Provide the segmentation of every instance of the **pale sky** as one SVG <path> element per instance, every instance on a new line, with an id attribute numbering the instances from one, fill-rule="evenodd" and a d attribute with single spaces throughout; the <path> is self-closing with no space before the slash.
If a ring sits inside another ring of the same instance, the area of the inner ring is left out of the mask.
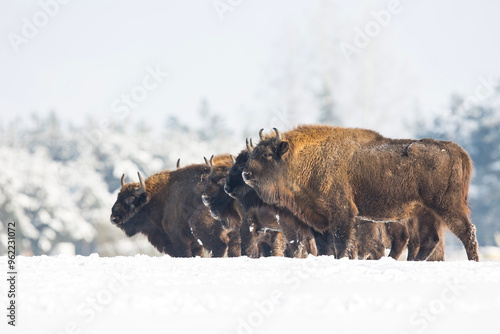
<path id="1" fill-rule="evenodd" d="M 127 115 L 131 122 L 143 119 L 160 128 L 168 115 L 176 115 L 185 122 L 199 122 L 197 111 L 201 98 L 207 98 L 213 110 L 219 112 L 234 129 L 258 130 L 276 123 L 276 109 L 293 110 L 292 123 L 309 122 L 316 120 L 317 108 L 300 96 L 313 83 L 304 67 L 320 72 L 332 67 L 338 111 L 346 115 L 347 125 L 373 128 L 387 135 L 405 136 L 404 121 L 425 114 L 438 113 L 447 106 L 452 92 L 472 96 L 483 78 L 500 78 L 500 47 L 498 43 L 500 3 L 496 1 L 419 1 L 401 0 L 398 13 L 391 16 L 390 22 L 349 62 L 339 56 L 341 42 L 353 44 L 357 29 L 365 30 L 365 25 L 375 20 L 372 12 L 388 10 L 391 1 L 228 1 L 93 1 L 73 0 L 54 8 L 55 0 L 43 0 L 30 2 L 4 1 L 0 3 L 0 127 L 16 117 L 26 117 L 35 112 L 45 114 L 54 109 L 64 119 L 80 122 L 90 115 L 99 120 Z M 220 18 L 213 3 L 235 5 Z M 291 97 L 274 93 L 290 83 Z M 322 38 L 328 46 L 319 51 L 314 43 Z M 318 66 L 318 59 L 329 59 L 331 47 L 331 64 Z M 123 96 L 132 94 L 137 98 L 127 104 Z M 34 32 L 29 26 L 36 23 L 40 26 Z M 150 76 L 156 69 L 164 75 Z M 21 43 L 14 47 L 13 39 Z"/>

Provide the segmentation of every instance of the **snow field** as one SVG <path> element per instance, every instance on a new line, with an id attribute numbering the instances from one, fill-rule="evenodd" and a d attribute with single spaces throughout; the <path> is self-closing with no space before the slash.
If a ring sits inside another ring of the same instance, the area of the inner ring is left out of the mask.
<path id="1" fill-rule="evenodd" d="M 480 262 L 456 261 L 436 263 L 395 261 L 387 257 L 377 261 L 352 261 L 323 256 L 304 259 L 274 258 L 251 259 L 246 257 L 221 259 L 153 257 L 145 256 L 102 258 L 94 254 L 88 257 L 45 256 L 33 257 L 18 257 L 18 326 L 14 329 L 3 321 L 1 327 L 8 329 L 8 333 L 102 333 L 110 331 L 117 333 L 135 333 L 142 331 L 167 333 L 273 333 L 311 331 L 318 330 L 341 333 L 436 333 L 441 331 L 460 333 L 470 330 L 483 333 L 498 333 L 500 326 L 496 319 L 500 311 L 500 262 Z M 0 258 L 0 266 L 6 267 L 6 256 Z M 2 305 L 6 305 L 6 293 L 1 294 Z M 2 291 L 6 291 L 6 282 L 2 281 Z"/>

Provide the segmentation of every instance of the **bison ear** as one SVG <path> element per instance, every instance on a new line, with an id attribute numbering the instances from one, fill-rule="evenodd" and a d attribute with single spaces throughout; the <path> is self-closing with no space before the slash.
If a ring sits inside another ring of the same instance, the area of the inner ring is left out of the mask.
<path id="1" fill-rule="evenodd" d="M 281 141 L 278 145 L 277 150 L 277 154 L 281 157 L 283 157 L 289 150 L 289 143 L 285 141 Z"/>

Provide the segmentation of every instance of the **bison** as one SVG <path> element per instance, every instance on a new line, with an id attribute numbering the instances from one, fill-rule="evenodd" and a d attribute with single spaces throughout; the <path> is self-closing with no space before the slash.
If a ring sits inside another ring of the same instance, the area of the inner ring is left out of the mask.
<path id="1" fill-rule="evenodd" d="M 292 214 L 288 210 L 264 203 L 259 197 L 254 189 L 247 185 L 242 178 L 242 170 L 246 166 L 249 155 L 252 149 L 252 145 L 247 145 L 247 150 L 243 150 L 237 157 L 234 164 L 228 174 L 224 190 L 229 196 L 238 200 L 246 211 L 251 217 L 255 224 L 248 224 L 249 227 L 254 226 L 252 231 L 270 230 L 281 229 L 287 242 L 285 254 L 290 257 L 304 257 L 308 254 L 317 255 L 316 243 L 309 227 L 300 221 Z M 245 226 L 243 223 L 242 230 L 242 238 L 245 231 Z M 276 219 L 279 218 L 279 225 Z"/>
<path id="2" fill-rule="evenodd" d="M 376 221 L 394 221 L 418 216 L 424 212 L 430 212 L 459 238 L 464 246 L 469 260 L 479 261 L 475 228 L 469 219 L 468 191 L 472 170 L 472 165 L 469 155 L 458 145 L 450 141 L 397 139 L 385 138 L 376 131 L 320 125 L 302 125 L 283 134 L 274 128 L 275 136 L 262 139 L 254 149 L 242 174 L 244 181 L 256 190 L 260 198 L 267 203 L 287 208 L 295 215 L 318 231 L 329 231 L 333 237 L 333 245 L 337 257 L 357 258 L 355 223 L 357 218 Z M 439 236 L 431 241 L 435 246 L 439 241 Z"/>
<path id="3" fill-rule="evenodd" d="M 128 237 L 140 233 L 146 235 L 150 243 L 160 251 L 175 257 L 189 257 L 202 255 L 203 247 L 210 251 L 214 257 L 223 257 L 228 247 L 228 238 L 224 231 L 222 221 L 214 219 L 202 203 L 201 196 L 203 185 L 209 173 L 210 169 L 204 164 L 194 164 L 172 171 L 165 171 L 152 175 L 144 181 L 138 172 L 139 183 L 125 183 L 123 174 L 121 181 L 122 187 L 112 208 L 111 222 L 125 232 Z"/>
<path id="4" fill-rule="evenodd" d="M 218 161 L 214 161 L 214 156 L 211 157 L 210 162 L 205 159 L 206 163 L 210 168 L 210 172 L 205 183 L 202 196 L 202 200 L 205 206 L 209 209 L 212 216 L 217 219 L 225 222 L 225 228 L 229 242 L 228 257 L 234 257 L 241 256 L 242 251 L 240 234 L 241 218 L 245 212 L 240 204 L 228 197 L 223 191 L 225 175 L 227 171 L 232 165 L 232 157 L 226 154 L 225 158 Z"/>
<path id="5" fill-rule="evenodd" d="M 224 192 L 224 188 L 226 184 L 226 178 L 230 169 L 233 165 L 233 159 L 231 155 L 231 160 L 217 165 L 213 165 L 213 158 L 211 158 L 209 163 L 211 170 L 207 180 L 202 198 L 204 203 L 210 210 L 213 216 L 228 222 L 228 228 L 234 234 L 240 236 L 241 230 L 241 254 L 256 258 L 260 256 L 283 256 L 284 240 L 278 223 L 275 214 L 261 210 L 248 210 L 247 206 L 245 208 L 236 200 Z"/>

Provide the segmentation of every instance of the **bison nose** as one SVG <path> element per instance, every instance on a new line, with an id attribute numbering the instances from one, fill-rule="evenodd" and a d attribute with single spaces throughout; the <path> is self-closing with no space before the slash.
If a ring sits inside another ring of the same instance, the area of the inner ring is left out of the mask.
<path id="1" fill-rule="evenodd" d="M 120 223 L 119 222 L 119 217 L 115 215 L 111 215 L 110 219 L 111 223 L 116 224 Z"/>
<path id="2" fill-rule="evenodd" d="M 202 201 L 205 206 L 209 206 L 210 204 L 210 199 L 208 195 L 207 194 L 203 194 L 202 197 Z"/>
<path id="3" fill-rule="evenodd" d="M 251 180 L 252 178 L 252 173 L 249 171 L 243 171 L 242 176 L 242 177 L 245 182 Z"/>

